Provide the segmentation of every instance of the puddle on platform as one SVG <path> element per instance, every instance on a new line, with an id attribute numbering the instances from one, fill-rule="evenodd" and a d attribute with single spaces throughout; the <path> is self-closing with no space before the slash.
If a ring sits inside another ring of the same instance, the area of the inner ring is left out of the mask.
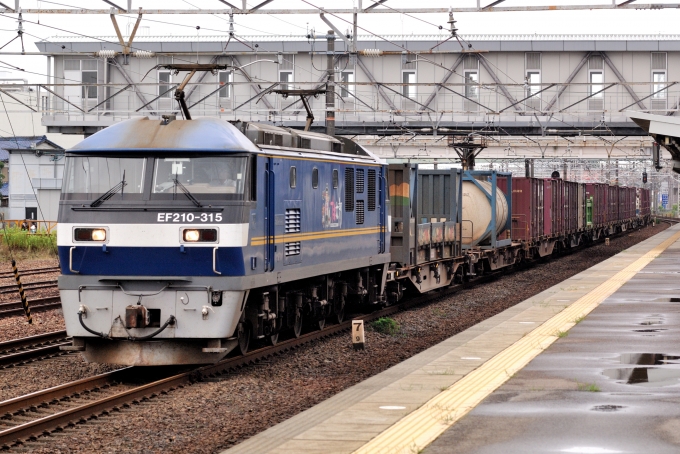
<path id="1" fill-rule="evenodd" d="M 675 386 L 680 384 L 680 369 L 666 369 L 655 367 L 637 367 L 633 368 L 609 369 L 603 371 L 604 375 L 610 378 L 627 384 L 636 385 L 644 385 L 658 387 Z"/>
<path id="2" fill-rule="evenodd" d="M 653 366 L 673 364 L 680 364 L 680 356 L 654 353 L 629 353 L 625 354 L 621 354 L 619 358 L 622 365 L 623 364 Z"/>
<path id="3" fill-rule="evenodd" d="M 594 407 L 590 410 L 597 411 L 608 412 L 612 412 L 620 410 L 627 407 L 623 406 L 617 405 L 599 405 Z"/>
<path id="4" fill-rule="evenodd" d="M 626 384 L 661 387 L 668 386 L 675 386 L 680 384 L 680 366 L 680 356 L 664 354 L 646 353 L 630 353 L 620 355 L 620 363 L 637 366 L 649 366 L 647 367 L 636 367 L 609 369 L 604 369 L 603 374 L 609 378 L 622 382 Z"/>
<path id="5" fill-rule="evenodd" d="M 657 328 L 653 328 L 655 329 L 640 329 L 632 330 L 635 332 L 646 333 L 650 333 L 659 332 L 667 330 L 668 329 Z"/>
<path id="6" fill-rule="evenodd" d="M 646 326 L 653 325 L 662 324 L 664 323 L 660 320 L 647 320 L 649 321 L 645 321 L 638 324 L 641 325 Z"/>

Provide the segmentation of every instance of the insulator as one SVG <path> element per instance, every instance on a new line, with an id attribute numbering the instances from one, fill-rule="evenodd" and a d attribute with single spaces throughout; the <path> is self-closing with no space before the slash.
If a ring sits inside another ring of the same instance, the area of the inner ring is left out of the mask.
<path id="1" fill-rule="evenodd" d="M 137 58 L 148 59 L 152 58 L 156 55 L 155 54 L 154 52 L 146 51 L 140 50 L 142 51 L 136 51 L 131 54 Z"/>
<path id="2" fill-rule="evenodd" d="M 383 51 L 379 49 L 366 49 L 364 50 L 359 51 L 359 55 L 370 57 L 377 57 L 383 55 Z"/>
<path id="3" fill-rule="evenodd" d="M 102 50 L 97 52 L 97 56 L 99 57 L 106 58 L 114 58 L 117 54 L 117 52 L 113 50 Z"/>

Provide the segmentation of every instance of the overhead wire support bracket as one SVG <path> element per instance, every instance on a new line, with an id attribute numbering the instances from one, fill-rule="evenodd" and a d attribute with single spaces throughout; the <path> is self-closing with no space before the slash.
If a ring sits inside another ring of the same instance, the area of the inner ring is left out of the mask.
<path id="1" fill-rule="evenodd" d="M 101 0 L 104 2 L 114 7 L 120 11 L 127 12 L 127 10 L 126 9 L 121 7 L 109 0 Z"/>
<path id="2" fill-rule="evenodd" d="M 171 64 L 157 65 L 148 71 L 158 68 L 162 68 L 172 70 L 177 74 L 181 71 L 188 71 L 188 73 L 176 89 L 174 96 L 178 102 L 181 110 L 186 120 L 191 120 L 192 118 L 186 102 L 185 93 L 185 88 L 193 76 L 199 71 L 209 71 L 214 74 L 220 70 L 225 70 L 230 66 L 225 64 L 221 65 L 212 63 L 205 64 L 193 63 L 187 64 Z M 171 90 L 173 88 L 158 96 L 160 97 Z"/>
<path id="3" fill-rule="evenodd" d="M 324 89 L 313 89 L 309 90 L 299 89 L 280 89 L 270 91 L 274 93 L 280 94 L 286 98 L 291 95 L 296 96 L 300 96 L 302 102 L 307 112 L 306 123 L 303 131 L 309 131 L 314 120 L 314 116 L 310 107 L 308 103 L 307 96 L 317 96 L 321 94 L 324 94 L 328 91 Z"/>
<path id="4" fill-rule="evenodd" d="M 142 8 L 140 6 L 137 20 L 129 37 L 127 42 L 124 41 L 123 37 L 117 22 L 113 8 L 111 9 L 110 16 L 112 22 L 117 36 L 120 44 L 122 48 L 123 60 L 124 65 L 129 65 L 129 57 L 132 44 L 142 18 Z M 107 3 L 111 3 L 107 1 Z"/>
<path id="5" fill-rule="evenodd" d="M 364 9 L 363 12 L 366 12 L 377 7 L 378 6 L 386 2 L 388 0 L 378 0 L 373 4 Z"/>

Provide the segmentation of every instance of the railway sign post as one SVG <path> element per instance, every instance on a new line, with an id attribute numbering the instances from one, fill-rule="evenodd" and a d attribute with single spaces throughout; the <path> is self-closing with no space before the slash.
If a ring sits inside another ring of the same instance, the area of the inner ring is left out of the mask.
<path id="1" fill-rule="evenodd" d="M 354 350 L 363 350 L 365 342 L 364 329 L 364 320 L 352 320 L 352 329 L 351 333 Z"/>

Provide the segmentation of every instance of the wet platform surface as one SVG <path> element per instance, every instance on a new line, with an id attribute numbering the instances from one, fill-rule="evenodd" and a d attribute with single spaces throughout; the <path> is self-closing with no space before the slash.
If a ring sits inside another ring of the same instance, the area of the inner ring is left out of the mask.
<path id="1" fill-rule="evenodd" d="M 680 225 L 671 228 L 375 376 L 224 452 L 235 453 L 411 453 L 515 453 L 550 452 L 581 453 L 680 452 L 680 258 Z"/>
<path id="2" fill-rule="evenodd" d="M 602 303 L 581 322 L 502 386 L 423 451 L 428 454 L 460 453 L 679 453 L 680 446 L 680 243 L 676 242 Z"/>

